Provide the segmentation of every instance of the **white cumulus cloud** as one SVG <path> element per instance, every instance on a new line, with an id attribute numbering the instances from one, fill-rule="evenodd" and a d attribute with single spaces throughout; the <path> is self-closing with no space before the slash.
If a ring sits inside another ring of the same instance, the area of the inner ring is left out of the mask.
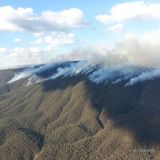
<path id="1" fill-rule="evenodd" d="M 21 8 L 23 7 L 18 8 L 14 8 L 11 6 L 2 6 L 4 7 L 0 7 L 0 16 L 1 14 L 0 23 L 0 32 L 11 31 L 15 31 L 13 32 L 20 31 L 28 31 L 38 33 L 50 31 L 62 31 L 85 26 L 87 24 L 84 17 L 84 13 L 79 9 L 77 8 L 73 8 L 56 12 L 48 10 L 49 11 L 44 11 L 40 14 L 36 13 L 32 8 Z"/>
<path id="2" fill-rule="evenodd" d="M 43 41 L 42 39 L 42 44 L 44 41 L 44 45 L 45 43 L 52 51 L 52 49 L 56 49 L 58 47 L 62 45 L 72 44 L 75 40 L 75 37 L 73 33 L 68 33 L 66 34 L 62 32 L 58 34 L 55 33 L 55 34 L 44 37 Z"/>
<path id="3" fill-rule="evenodd" d="M 135 1 L 133 2 L 129 2 L 118 4 L 112 7 L 109 14 L 105 14 L 97 15 L 96 18 L 98 21 L 104 24 L 110 28 L 112 29 L 112 24 L 114 29 L 115 24 L 116 25 L 121 24 L 127 22 L 125 21 L 134 20 L 160 20 L 160 3 L 146 3 L 143 1 Z"/>
<path id="4" fill-rule="evenodd" d="M 18 47 L 10 49 L 8 48 L 0 48 L 0 68 L 6 68 L 10 67 L 23 65 L 38 64 L 45 63 L 49 62 L 52 58 L 56 57 L 55 51 L 64 46 L 64 45 L 68 45 L 74 43 L 75 41 L 75 37 L 73 33 L 56 32 L 49 35 L 43 36 L 40 38 L 36 39 L 36 40 L 33 44 L 35 45 L 26 48 Z M 19 42 L 19 40 L 18 38 L 13 40 L 15 40 L 15 42 Z"/>

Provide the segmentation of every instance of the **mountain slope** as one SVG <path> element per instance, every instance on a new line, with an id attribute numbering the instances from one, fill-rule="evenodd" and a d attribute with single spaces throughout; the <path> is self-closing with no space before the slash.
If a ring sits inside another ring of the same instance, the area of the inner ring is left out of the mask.
<path id="1" fill-rule="evenodd" d="M 19 159 L 20 160 L 28 160 L 32 159 L 39 160 L 75 160 L 79 159 L 84 160 L 92 160 L 107 159 L 111 160 L 120 159 L 160 159 L 160 117 L 160 105 L 159 94 L 160 96 L 159 78 L 146 81 L 142 83 L 138 83 L 134 85 L 125 86 L 126 82 L 125 80 L 115 83 L 103 83 L 99 84 L 91 82 L 86 74 L 79 74 L 72 76 L 61 76 L 55 79 L 50 79 L 37 83 L 33 83 L 27 86 L 28 78 L 21 79 L 12 83 L 3 83 L 10 80 L 16 70 L 7 70 L 2 74 L 0 71 L 0 78 L 6 73 L 6 79 L 1 78 L 0 81 L 6 91 L 1 92 L 0 99 L 0 159 L 5 160 Z M 51 74 L 45 69 L 39 76 L 45 78 Z M 52 67 L 52 73 L 56 69 Z"/>

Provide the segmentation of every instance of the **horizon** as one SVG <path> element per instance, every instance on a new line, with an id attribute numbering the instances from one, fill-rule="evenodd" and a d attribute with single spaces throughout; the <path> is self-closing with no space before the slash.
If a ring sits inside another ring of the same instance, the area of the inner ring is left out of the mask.
<path id="1" fill-rule="evenodd" d="M 160 0 L 146 0 L 134 1 L 115 0 L 108 3 L 104 0 L 100 2 L 95 0 L 81 1 L 66 1 L 60 2 L 56 1 L 52 2 L 48 0 L 39 4 L 37 0 L 31 1 L 25 0 L 22 2 L 11 0 L 8 1 L 2 0 L 0 4 L 0 11 L 1 15 L 0 22 L 0 42 L 1 40 L 0 49 L 0 68 L 11 68 L 15 66 L 34 65 L 48 63 L 54 61 L 85 59 L 93 59 L 95 56 L 109 58 L 108 54 L 112 54 L 116 57 L 124 56 L 130 61 L 138 65 L 159 67 L 159 62 L 160 58 L 159 54 L 160 48 Z"/>

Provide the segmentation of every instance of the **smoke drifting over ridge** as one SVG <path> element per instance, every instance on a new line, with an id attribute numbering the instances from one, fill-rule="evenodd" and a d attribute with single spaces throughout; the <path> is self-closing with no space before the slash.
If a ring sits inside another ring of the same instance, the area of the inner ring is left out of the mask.
<path id="1" fill-rule="evenodd" d="M 159 68 L 160 66 L 160 30 L 154 30 L 149 32 L 137 35 L 138 34 L 133 33 L 129 33 L 123 36 L 122 38 L 115 42 L 116 43 L 112 46 L 102 45 L 97 45 L 99 44 L 89 46 L 85 48 L 78 48 L 73 50 L 69 53 L 61 55 L 54 59 L 56 60 L 62 60 L 60 61 L 66 60 L 64 61 L 71 60 L 88 60 L 95 61 L 99 63 L 103 62 L 104 63 L 108 66 L 108 65 L 113 66 L 128 64 L 138 66 Z"/>
<path id="2" fill-rule="evenodd" d="M 16 75 L 8 83 L 14 82 L 23 78 L 29 78 L 28 85 L 34 83 L 38 83 L 50 79 L 55 79 L 59 77 L 73 76 L 81 74 L 87 75 L 89 80 L 97 84 L 102 83 L 106 83 L 110 82 L 113 83 L 117 83 L 121 81 L 126 81 L 126 85 L 133 85 L 139 82 L 143 82 L 145 80 L 156 78 L 160 76 L 160 40 L 160 31 L 154 32 L 155 31 L 142 35 L 140 39 L 136 34 L 128 34 L 121 40 L 116 43 L 114 47 L 110 48 L 100 47 L 90 49 L 90 48 L 82 50 L 77 50 L 73 51 L 74 53 L 67 54 L 56 59 L 60 61 L 67 60 L 65 61 L 71 60 L 75 60 L 82 59 L 81 61 L 75 61 L 77 62 L 72 61 L 68 62 L 68 65 L 63 65 L 63 62 L 58 62 L 40 66 L 35 68 L 31 68 L 27 69 L 23 72 Z M 50 69 L 50 68 L 54 68 L 54 72 L 50 75 L 46 77 L 40 78 L 37 73 Z M 73 54 L 75 57 L 72 58 Z M 77 59 L 75 55 L 77 55 Z"/>
<path id="3" fill-rule="evenodd" d="M 79 75 L 83 75 L 87 76 L 90 81 L 97 84 L 104 83 L 104 84 L 113 83 L 118 83 L 122 81 L 125 81 L 125 86 L 132 85 L 147 80 L 156 78 L 160 76 L 160 69 L 148 68 L 134 66 L 128 65 L 119 66 L 119 65 L 115 67 L 110 66 L 106 66 L 106 64 L 98 63 L 97 64 L 92 62 L 93 61 L 71 61 L 69 62 L 64 62 L 53 64 L 52 64 L 41 66 L 37 68 L 33 68 L 27 69 L 20 73 L 15 75 L 8 83 L 12 83 L 17 81 L 21 79 L 27 79 L 27 84 L 25 85 L 31 85 L 36 83 L 40 83 L 49 80 L 53 80 L 57 78 L 64 78 L 68 76 L 74 77 L 75 76 Z M 45 72 L 50 72 L 50 74 L 49 75 L 45 75 L 44 71 Z"/>
<path id="4" fill-rule="evenodd" d="M 144 34 L 138 36 L 134 34 L 128 34 L 120 41 L 115 45 L 114 50 L 118 53 L 126 55 L 126 56 L 129 61 L 130 62 L 136 64 L 134 65 L 149 67 L 160 67 L 160 31 L 154 31 Z"/>

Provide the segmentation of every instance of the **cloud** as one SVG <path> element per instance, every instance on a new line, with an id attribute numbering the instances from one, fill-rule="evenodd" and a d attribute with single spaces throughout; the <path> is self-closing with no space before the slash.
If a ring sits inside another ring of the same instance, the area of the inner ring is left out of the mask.
<path id="1" fill-rule="evenodd" d="M 110 14 L 105 14 L 97 15 L 96 18 L 98 21 L 106 25 L 107 26 L 112 26 L 108 28 L 114 28 L 115 24 L 116 25 L 124 23 L 127 21 L 134 20 L 160 20 L 160 3 L 146 3 L 143 1 L 136 1 L 132 2 L 129 2 L 118 4 L 112 7 L 110 11 Z"/>
<path id="2" fill-rule="evenodd" d="M 14 38 L 13 42 L 17 42 L 15 43 L 21 42 L 21 38 Z"/>
<path id="3" fill-rule="evenodd" d="M 46 63 L 52 60 L 56 61 L 71 60 L 90 60 L 95 63 L 99 62 L 106 65 L 108 67 L 112 67 L 112 68 L 116 67 L 120 68 L 121 66 L 128 65 L 133 65 L 141 67 L 147 67 L 160 68 L 160 30 L 155 30 L 141 34 L 129 33 L 125 34 L 120 40 L 115 43 L 115 45 L 109 48 L 105 46 L 97 47 L 96 45 L 92 46 L 92 45 L 87 47 L 74 49 L 69 52 L 70 53 L 55 55 L 54 57 L 55 50 L 64 45 L 71 44 L 75 42 L 75 36 L 71 33 L 57 33 L 51 34 L 47 36 L 38 37 L 36 41 L 37 45 L 27 48 L 16 48 L 12 49 L 0 48 L 0 56 L 1 54 L 0 63 L 0 68 L 10 67 L 13 66 L 18 65 L 33 64 Z M 43 49 L 43 43 L 45 47 Z"/>
<path id="4" fill-rule="evenodd" d="M 87 23 L 85 20 L 83 12 L 79 9 L 77 8 L 73 8 L 66 10 L 56 12 L 48 10 L 49 11 L 44 11 L 40 14 L 35 13 L 33 9 L 31 8 L 14 8 L 11 6 L 3 6 L 5 7 L 0 7 L 0 16 L 1 14 L 0 23 L 0 32 L 12 31 L 13 32 L 22 31 L 26 31 L 38 33 L 52 31 L 62 31 L 83 27 L 87 25 Z"/>
<path id="5" fill-rule="evenodd" d="M 33 44 L 38 45 L 44 45 L 49 49 L 47 50 L 53 51 L 57 49 L 59 47 L 65 45 L 73 44 L 76 40 L 75 35 L 72 33 L 56 32 L 54 32 L 46 36 L 42 36 L 36 39 L 33 43 Z"/>
<path id="6" fill-rule="evenodd" d="M 119 32 L 123 31 L 124 27 L 123 24 L 117 24 L 115 25 L 114 25 L 110 27 L 107 28 L 108 31 Z"/>
<path id="7" fill-rule="evenodd" d="M 8 68 L 16 66 L 24 65 L 37 64 L 48 63 L 50 60 L 55 58 L 56 60 L 56 56 L 55 52 L 61 47 L 75 43 L 76 41 L 75 37 L 73 33 L 55 32 L 54 33 L 38 38 L 32 43 L 32 46 L 26 48 L 18 47 L 10 49 L 8 48 L 0 48 L 0 68 Z M 14 39 L 14 42 L 20 42 L 20 40 L 21 39 L 18 38 Z"/>
<path id="8" fill-rule="evenodd" d="M 92 46 L 92 45 L 87 47 L 74 49 L 69 52 L 64 54 L 54 55 L 56 49 L 62 46 L 71 44 L 75 42 L 75 36 L 71 33 L 63 33 L 57 34 L 57 33 L 42 37 L 36 40 L 37 45 L 32 47 L 26 48 L 13 48 L 15 49 L 0 48 L 0 53 L 1 57 L 0 62 L 0 68 L 10 66 L 30 64 L 46 63 L 53 59 L 54 61 L 73 60 L 91 60 L 95 62 L 98 61 L 111 67 L 126 65 L 134 65 L 142 67 L 150 67 L 159 68 L 160 66 L 160 30 L 156 30 L 152 31 L 142 34 L 128 33 L 118 41 L 116 42 L 114 46 L 110 47 L 106 47 L 106 45 L 102 47 L 97 47 L 96 45 Z M 45 47 L 43 49 L 43 43 Z"/>
<path id="9" fill-rule="evenodd" d="M 2 55 L 6 53 L 7 52 L 7 48 L 0 48 L 0 54 Z"/>
<path id="10" fill-rule="evenodd" d="M 0 53 L 1 54 L 0 63 L 0 67 L 1 69 L 6 68 L 8 68 L 22 65 L 37 64 L 47 62 L 47 57 L 48 53 L 47 49 L 43 48 L 34 47 L 24 48 L 20 48 L 16 47 L 18 48 L 9 49 L 5 48 L 6 49 L 0 49 L 0 50 L 4 50 Z"/>
<path id="11" fill-rule="evenodd" d="M 20 26 L 15 23 L 14 24 L 14 20 L 22 19 L 26 20 L 33 16 L 33 9 L 31 8 L 22 8 L 14 9 L 13 7 L 9 6 L 3 6 L 5 7 L 0 7 L 0 13 L 1 17 L 0 22 L 1 26 L 0 24 L 0 30 L 1 32 L 10 31 L 20 31 L 24 30 L 24 29 L 20 27 Z"/>
<path id="12" fill-rule="evenodd" d="M 75 37 L 73 33 L 68 33 L 66 34 L 62 32 L 58 34 L 56 32 L 55 34 L 44 37 L 43 41 L 42 39 L 42 44 L 44 41 L 44 45 L 45 43 L 51 51 L 52 50 L 58 48 L 59 46 L 71 44 L 74 42 L 75 42 Z"/>

